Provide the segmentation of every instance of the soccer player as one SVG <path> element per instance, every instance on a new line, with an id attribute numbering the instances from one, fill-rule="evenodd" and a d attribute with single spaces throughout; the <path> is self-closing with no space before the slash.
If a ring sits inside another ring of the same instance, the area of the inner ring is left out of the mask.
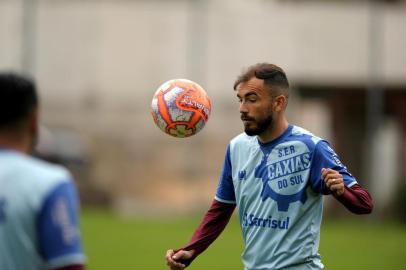
<path id="1" fill-rule="evenodd" d="M 70 174 L 63 167 L 50 164 L 34 158 L 29 155 L 33 149 L 38 135 L 38 105 L 36 89 L 34 83 L 30 80 L 18 75 L 9 73 L 0 73 L 0 270 L 43 270 L 48 269 L 57 270 L 83 270 L 85 257 L 82 251 L 77 212 L 78 206 L 78 196 Z"/>
<path id="2" fill-rule="evenodd" d="M 372 200 L 367 190 L 362 187 L 342 163 L 328 142 L 297 126 L 288 123 L 285 114 L 289 96 L 289 85 L 285 72 L 279 67 L 273 64 L 261 63 L 250 67 L 238 77 L 234 85 L 240 105 L 239 109 L 245 132 L 232 139 L 227 148 L 222 172 L 215 197 L 210 208 L 187 245 L 177 250 L 168 250 L 166 254 L 167 265 L 173 270 L 184 269 L 220 235 L 237 205 L 244 240 L 243 263 L 246 270 L 267 270 L 278 269 L 295 270 L 310 269 L 315 270 L 324 268 L 318 252 L 323 205 L 323 195 L 332 195 L 350 211 L 356 214 L 368 214 L 373 210 Z"/>

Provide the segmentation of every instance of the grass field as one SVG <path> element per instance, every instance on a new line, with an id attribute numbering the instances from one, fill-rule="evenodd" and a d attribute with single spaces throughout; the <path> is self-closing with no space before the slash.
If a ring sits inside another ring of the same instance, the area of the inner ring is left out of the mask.
<path id="1" fill-rule="evenodd" d="M 154 270 L 167 269 L 164 259 L 164 252 L 171 247 L 179 247 L 187 241 L 200 221 L 200 218 L 159 219 L 124 219 L 106 211 L 94 210 L 84 210 L 82 216 L 81 226 L 83 231 L 85 249 L 88 259 L 88 270 Z M 406 227 L 393 223 L 384 224 L 348 221 L 326 221 L 322 226 L 320 252 L 327 269 L 364 270 L 377 270 L 406 269 L 403 259 L 406 254 Z M 188 268 L 192 270 L 220 270 L 243 269 L 240 258 L 242 247 L 242 240 L 237 218 L 233 217 L 230 223 L 219 239 Z"/>

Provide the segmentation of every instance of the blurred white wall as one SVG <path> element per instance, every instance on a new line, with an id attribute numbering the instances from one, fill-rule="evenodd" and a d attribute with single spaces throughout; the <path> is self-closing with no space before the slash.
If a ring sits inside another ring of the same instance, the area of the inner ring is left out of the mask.
<path id="1" fill-rule="evenodd" d="M 199 51 L 194 55 L 189 54 L 194 43 L 191 39 L 203 35 L 208 37 L 199 49 L 208 57 L 202 70 L 206 74 L 208 89 L 229 89 L 233 80 L 243 67 L 259 61 L 268 61 L 282 65 L 293 80 L 322 82 L 327 81 L 366 83 L 368 70 L 370 9 L 367 2 L 281 1 L 243 0 L 208 1 L 203 15 L 193 9 L 203 8 L 199 1 L 174 0 L 170 1 L 63 1 L 37 0 L 36 21 L 36 41 L 34 55 L 36 65 L 33 71 L 45 91 L 51 95 L 57 90 L 59 94 L 84 97 L 89 89 L 99 90 L 111 105 L 111 99 L 120 99 L 124 96 L 145 95 L 165 79 L 182 76 L 199 77 L 199 74 L 189 74 L 190 61 L 199 59 Z M 406 24 L 406 4 L 400 4 L 382 6 L 383 52 L 382 66 L 383 78 L 388 84 L 405 83 L 406 79 L 406 39 L 403 28 Z M 22 0 L 1 0 L 0 4 L 1 68 L 21 69 L 21 40 Z M 226 91 L 214 91 L 213 95 L 228 95 Z M 193 29 L 204 31 L 194 35 Z M 203 27 L 194 26 L 203 23 L 207 25 Z"/>

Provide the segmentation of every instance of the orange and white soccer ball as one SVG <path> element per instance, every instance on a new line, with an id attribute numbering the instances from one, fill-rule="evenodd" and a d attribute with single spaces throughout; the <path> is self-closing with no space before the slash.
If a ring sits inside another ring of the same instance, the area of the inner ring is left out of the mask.
<path id="1" fill-rule="evenodd" d="M 170 135 L 175 137 L 182 138 L 191 136 L 202 130 L 209 118 L 211 110 L 211 103 L 210 99 L 205 91 L 201 86 L 194 82 L 186 79 L 174 79 L 164 83 L 158 88 L 153 97 L 151 105 L 151 112 L 155 123 L 161 130 Z"/>

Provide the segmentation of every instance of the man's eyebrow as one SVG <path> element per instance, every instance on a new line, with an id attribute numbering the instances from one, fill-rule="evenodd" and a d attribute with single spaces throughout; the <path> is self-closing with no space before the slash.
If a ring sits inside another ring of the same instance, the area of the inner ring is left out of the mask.
<path id="1" fill-rule="evenodd" d="M 258 94 L 254 91 L 252 91 L 247 93 L 243 96 L 246 98 L 250 96 L 258 96 Z M 237 96 L 238 98 L 242 98 L 238 93 Z"/>

